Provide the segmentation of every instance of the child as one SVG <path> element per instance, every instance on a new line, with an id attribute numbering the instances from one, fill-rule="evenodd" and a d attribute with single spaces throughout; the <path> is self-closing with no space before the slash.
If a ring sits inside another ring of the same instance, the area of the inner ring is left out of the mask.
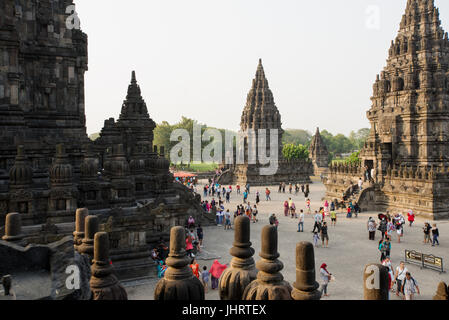
<path id="1" fill-rule="evenodd" d="M 205 266 L 204 265 L 203 270 L 201 273 L 201 281 L 204 287 L 206 294 L 208 291 L 208 286 L 210 275 L 208 269 L 207 271 L 207 266 Z"/>
<path id="2" fill-rule="evenodd" d="M 432 233 L 433 238 L 432 245 L 433 246 L 435 246 L 435 242 L 438 246 L 439 244 L 438 238 L 439 236 L 439 231 L 436 224 L 433 224 Z"/>
<path id="3" fill-rule="evenodd" d="M 313 237 L 313 241 L 316 248 L 318 245 L 318 243 L 320 239 L 319 235 L 317 231 L 314 231 Z"/>

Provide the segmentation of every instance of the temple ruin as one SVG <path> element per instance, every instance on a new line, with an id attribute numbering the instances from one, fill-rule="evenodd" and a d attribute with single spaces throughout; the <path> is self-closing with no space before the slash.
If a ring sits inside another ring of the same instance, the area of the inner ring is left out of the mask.
<path id="1" fill-rule="evenodd" d="M 434 5 L 434 0 L 408 0 L 397 37 L 391 44 L 387 65 L 377 78 L 373 87 L 372 106 L 366 114 L 371 124 L 370 134 L 360 155 L 361 161 L 360 165 L 332 165 L 324 182 L 327 189 L 326 198 L 330 200 L 341 199 L 344 194 L 350 196 L 347 191 L 361 178 L 365 180 L 365 188 L 351 199 L 358 202 L 362 209 L 374 211 L 389 210 L 393 212 L 413 210 L 415 214 L 432 219 L 444 219 L 449 217 L 449 204 L 446 199 L 449 192 L 449 93 L 448 89 L 449 65 L 449 43 L 448 34 L 443 31 L 439 17 L 439 11 Z"/>
<path id="2" fill-rule="evenodd" d="M 107 119 L 99 139 L 93 142 L 87 137 L 84 94 L 84 75 L 88 66 L 87 35 L 80 30 L 68 27 L 66 8 L 74 3 L 70 0 L 52 1 L 48 0 L 18 1 L 7 0 L 0 2 L 0 136 L 2 143 L 0 147 L 0 237 L 5 235 L 4 225 L 7 213 L 20 213 L 22 228 L 21 240 L 24 246 L 31 244 L 48 244 L 72 235 L 75 230 L 75 213 L 78 208 L 86 208 L 90 215 L 98 216 L 98 230 L 108 232 L 111 258 L 120 279 L 147 276 L 156 266 L 150 258 L 150 250 L 161 238 L 168 239 L 170 227 L 183 225 L 190 214 L 206 225 L 215 218 L 206 216 L 200 205 L 200 198 L 182 185 L 175 182 L 163 149 L 153 145 L 153 131 L 156 125 L 150 117 L 134 73 L 118 120 Z M 93 248 L 93 233 L 89 245 Z"/>
<path id="3" fill-rule="evenodd" d="M 238 157 L 234 154 L 233 164 L 227 164 L 223 173 L 219 178 L 220 184 L 237 184 L 244 185 L 249 184 L 255 186 L 277 185 L 282 182 L 287 183 L 311 183 L 310 177 L 313 173 L 312 163 L 308 160 L 288 160 L 284 158 L 282 151 L 283 147 L 282 138 L 284 132 L 282 128 L 281 116 L 275 104 L 273 94 L 269 87 L 261 60 L 259 60 L 256 75 L 252 83 L 252 87 L 247 97 L 247 102 L 242 114 L 240 128 L 241 128 L 240 135 L 244 139 L 243 144 L 244 164 L 237 161 Z M 270 155 L 270 130 L 277 130 L 277 141 L 273 141 L 277 149 L 278 156 L 276 162 L 278 168 L 276 174 L 261 175 L 261 168 L 268 167 L 260 162 L 261 155 L 260 150 L 263 146 L 263 142 L 259 148 L 259 142 L 264 141 L 266 149 L 265 154 L 268 158 Z M 267 135 L 261 137 L 261 134 Z"/>

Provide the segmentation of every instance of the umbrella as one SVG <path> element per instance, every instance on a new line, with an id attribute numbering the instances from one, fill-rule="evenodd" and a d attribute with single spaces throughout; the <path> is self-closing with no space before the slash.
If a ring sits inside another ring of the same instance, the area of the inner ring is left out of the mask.
<path id="1" fill-rule="evenodd" d="M 387 218 L 386 215 L 385 215 L 381 213 L 378 215 L 379 220 L 386 219 Z"/>

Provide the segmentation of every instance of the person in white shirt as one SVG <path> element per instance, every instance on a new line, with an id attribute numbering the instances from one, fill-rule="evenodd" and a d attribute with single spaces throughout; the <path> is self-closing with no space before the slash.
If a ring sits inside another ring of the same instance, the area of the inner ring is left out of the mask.
<path id="1" fill-rule="evenodd" d="M 397 284 L 397 290 L 396 295 L 399 296 L 399 293 L 403 293 L 402 289 L 403 285 L 403 282 L 406 277 L 408 270 L 405 266 L 405 262 L 401 261 L 399 266 L 396 269 L 395 277 L 394 282 L 398 283 Z"/>
<path id="2" fill-rule="evenodd" d="M 363 186 L 363 182 L 361 178 L 360 178 L 358 182 L 358 186 L 360 191 L 364 188 L 361 186 Z"/>
<path id="3" fill-rule="evenodd" d="M 301 208 L 300 212 L 298 226 L 298 232 L 304 232 L 304 222 L 305 216 L 303 211 Z"/>
<path id="4" fill-rule="evenodd" d="M 314 220 L 315 221 L 314 226 L 312 232 L 314 232 L 316 228 L 317 229 L 319 233 L 321 225 L 322 219 L 322 214 L 321 214 L 317 211 L 315 211 Z"/>

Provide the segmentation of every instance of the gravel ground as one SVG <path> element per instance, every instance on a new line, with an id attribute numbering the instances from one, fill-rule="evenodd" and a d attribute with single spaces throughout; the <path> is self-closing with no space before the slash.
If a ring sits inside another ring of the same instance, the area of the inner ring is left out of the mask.
<path id="1" fill-rule="evenodd" d="M 363 213 L 357 218 L 347 219 L 342 211 L 338 216 L 336 228 L 329 226 L 329 234 L 330 240 L 328 248 L 315 247 L 315 261 L 317 273 L 317 279 L 319 283 L 318 271 L 321 264 L 325 262 L 329 270 L 337 279 L 329 284 L 328 292 L 330 296 L 323 299 L 330 300 L 358 300 L 363 299 L 363 269 L 366 264 L 379 262 L 380 255 L 377 249 L 379 237 L 379 231 L 376 235 L 376 241 L 369 241 L 366 225 L 369 216 L 377 217 L 377 213 Z M 295 196 L 287 193 L 279 194 L 276 187 L 270 187 L 272 201 L 265 201 L 264 187 L 252 187 L 249 199 L 251 204 L 255 203 L 255 194 L 258 189 L 261 195 L 261 202 L 259 206 L 259 222 L 251 225 L 251 241 L 256 252 L 255 260 L 259 260 L 261 230 L 268 222 L 268 218 L 271 213 L 275 213 L 279 220 L 279 247 L 280 259 L 284 264 L 284 268 L 281 272 L 286 280 L 292 284 L 295 280 L 295 248 L 297 243 L 301 241 L 312 241 L 313 216 L 306 214 L 305 233 L 297 233 L 297 220 L 283 216 L 283 202 L 291 196 L 298 210 L 305 208 L 305 200 L 302 194 Z M 406 249 L 435 255 L 443 258 L 445 264 L 449 258 L 448 242 L 449 226 L 449 221 L 441 221 L 437 222 L 440 232 L 440 246 L 435 247 L 423 244 L 423 238 L 422 227 L 425 221 L 418 218 L 413 227 L 405 226 L 404 236 L 401 243 L 397 243 L 397 237 L 393 236 L 391 256 L 394 269 L 404 258 L 404 253 Z M 214 226 L 205 228 L 204 249 L 210 253 L 221 257 L 220 262 L 227 264 L 232 258 L 229 253 L 233 240 L 233 230 L 224 231 L 223 227 Z M 427 300 L 432 298 L 436 291 L 438 283 L 442 280 L 449 284 L 449 274 L 421 268 L 407 263 L 407 267 L 417 281 L 422 293 L 416 296 L 417 300 Z M 153 300 L 153 294 L 157 279 L 152 279 L 138 285 L 127 286 L 129 298 L 133 300 Z M 314 183 L 310 185 L 312 209 L 317 210 L 322 204 L 321 200 L 325 192 L 325 186 L 314 178 Z M 224 206 L 232 212 L 243 201 L 241 196 L 236 195 L 234 190 L 230 203 Z M 210 290 L 206 295 L 206 300 L 214 300 L 219 299 L 217 291 Z M 200 267 L 206 266 L 210 267 L 213 261 L 198 260 Z M 392 300 L 400 299 L 393 295 Z M 202 190 L 202 186 L 198 186 L 198 190 Z"/>

